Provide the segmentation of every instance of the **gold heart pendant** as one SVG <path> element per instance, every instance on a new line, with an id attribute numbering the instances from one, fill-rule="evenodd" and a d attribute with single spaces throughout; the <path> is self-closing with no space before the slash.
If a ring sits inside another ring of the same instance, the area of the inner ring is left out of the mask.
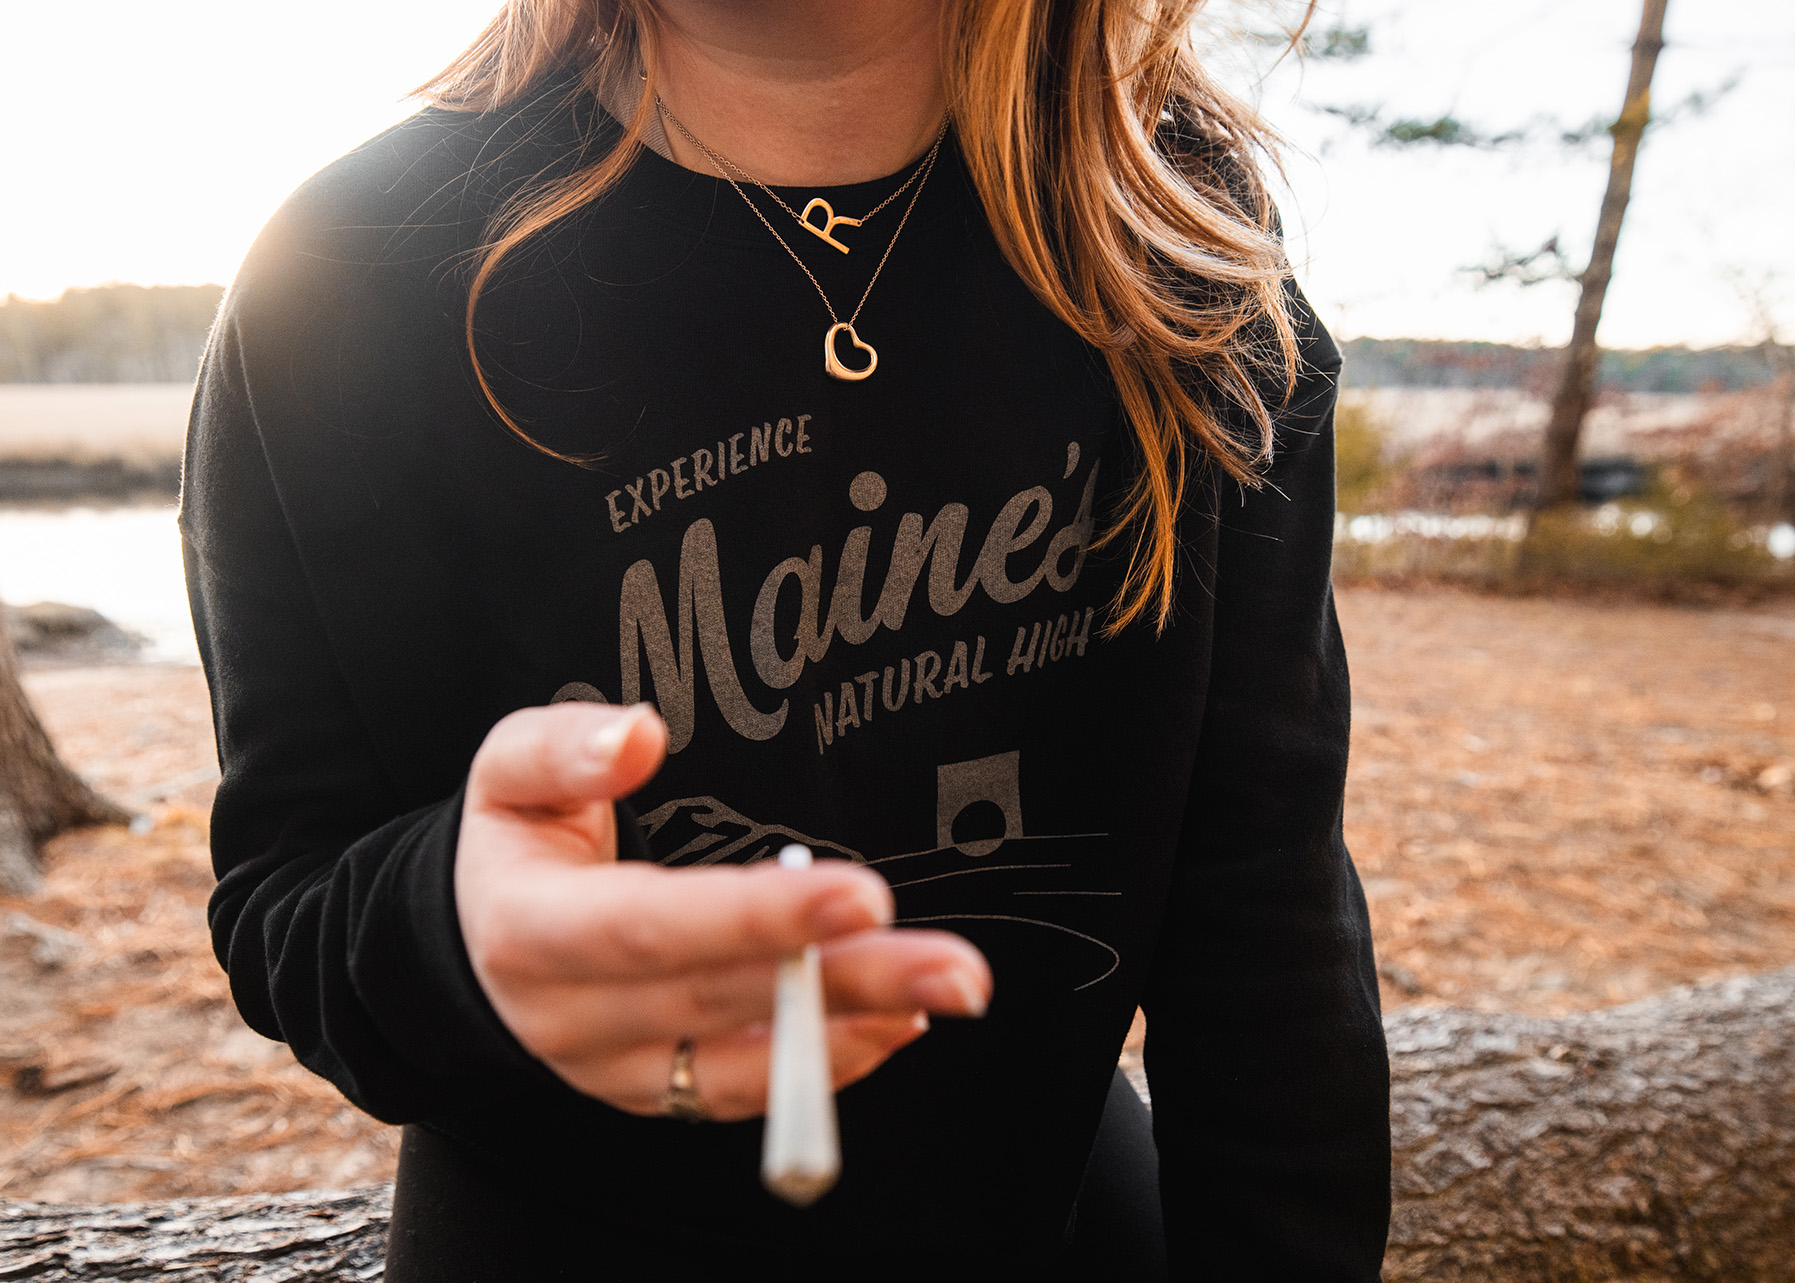
<path id="1" fill-rule="evenodd" d="M 861 227 L 862 220 L 836 215 L 828 201 L 820 197 L 811 199 L 798 219 L 807 230 L 845 254 L 850 252 L 849 247 L 831 235 L 835 226 Z M 826 221 L 820 226 L 811 221 L 811 213 L 820 208 Z"/>
<path id="2" fill-rule="evenodd" d="M 828 330 L 825 339 L 825 370 L 831 377 L 846 381 L 858 381 L 869 377 L 877 367 L 878 357 L 876 349 L 861 340 L 850 323 L 837 323 Z M 853 347 L 863 350 L 869 357 L 868 364 L 863 368 L 855 370 L 842 364 L 837 355 L 835 345 L 836 336 L 842 331 L 846 332 Z"/>

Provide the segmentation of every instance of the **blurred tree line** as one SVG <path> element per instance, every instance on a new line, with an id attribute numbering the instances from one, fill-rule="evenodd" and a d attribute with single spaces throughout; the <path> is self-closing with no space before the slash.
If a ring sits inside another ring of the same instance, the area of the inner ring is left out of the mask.
<path id="1" fill-rule="evenodd" d="M 1343 378 L 1348 387 L 1512 388 L 1547 396 L 1563 362 L 1563 349 L 1525 347 L 1495 343 L 1363 338 L 1343 342 L 1346 362 Z M 1603 388 L 1628 392 L 1689 394 L 1734 392 L 1767 384 L 1777 378 L 1790 354 L 1788 347 L 1761 344 L 1700 349 L 1679 346 L 1642 350 L 1603 350 L 1599 382 Z"/>
<path id="2" fill-rule="evenodd" d="M 33 301 L 11 296 L 0 302 L 0 383 L 189 382 L 195 377 L 208 332 L 223 295 L 223 286 L 145 286 L 122 284 L 66 291 L 57 301 Z M 1512 388 L 1545 395 L 1562 359 L 1561 350 L 1482 342 L 1362 338 L 1345 341 L 1345 385 L 1366 387 Z M 1709 349 L 1673 347 L 1637 351 L 1611 350 L 1603 353 L 1602 386 L 1632 392 L 1685 393 L 1732 392 L 1772 382 L 1791 358 L 1789 348 L 1760 344 Z"/>
<path id="3" fill-rule="evenodd" d="M 189 382 L 194 379 L 209 330 L 223 296 L 223 286 L 148 286 L 119 284 L 67 291 L 54 301 L 33 301 L 9 295 L 0 305 L 0 383 L 55 383 Z"/>

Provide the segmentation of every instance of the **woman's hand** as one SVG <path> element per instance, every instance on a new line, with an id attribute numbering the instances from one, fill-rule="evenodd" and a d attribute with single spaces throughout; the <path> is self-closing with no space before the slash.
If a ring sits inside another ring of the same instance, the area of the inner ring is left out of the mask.
<path id="1" fill-rule="evenodd" d="M 981 1016 L 992 988 L 989 968 L 976 947 L 950 932 L 890 929 L 893 901 L 885 881 L 868 869 L 832 859 L 800 872 L 773 863 L 674 870 L 618 858 L 613 799 L 629 795 L 654 774 L 665 755 L 666 730 L 651 709 L 566 703 L 516 712 L 495 725 L 473 760 L 454 870 L 459 922 L 476 975 L 501 1019 L 525 1047 L 573 1087 L 633 1114 L 661 1114 L 675 1048 L 683 1038 L 695 1042 L 693 1071 L 701 1104 L 718 1120 L 743 1119 L 764 1112 L 768 1072 L 768 1031 L 778 958 L 821 941 L 832 1063 L 837 1088 L 863 1077 L 927 1028 L 926 1013 Z"/>

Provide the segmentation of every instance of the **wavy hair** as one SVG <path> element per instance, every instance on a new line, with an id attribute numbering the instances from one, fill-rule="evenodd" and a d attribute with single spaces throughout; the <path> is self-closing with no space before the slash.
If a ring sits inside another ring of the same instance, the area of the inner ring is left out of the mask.
<path id="1" fill-rule="evenodd" d="M 1253 110 L 1222 90 L 1197 59 L 1190 33 L 1208 0 L 956 0 L 945 7 L 946 94 L 959 145 L 1003 255 L 1041 301 L 1104 356 L 1142 463 L 1098 547 L 1126 536 L 1133 541 L 1108 627 L 1113 632 L 1146 615 L 1161 629 L 1171 617 L 1178 566 L 1177 523 L 1195 462 L 1211 461 L 1241 483 L 1256 485 L 1271 457 L 1273 401 L 1287 399 L 1296 385 L 1300 355 L 1286 286 L 1291 272 L 1256 159 L 1271 155 L 1275 138 Z M 571 172 L 537 178 L 498 210 L 474 261 L 463 322 L 475 378 L 500 421 L 527 444 L 570 463 L 592 464 L 595 457 L 562 454 L 534 439 L 498 401 L 476 351 L 475 309 L 502 263 L 522 244 L 597 200 L 633 162 L 657 87 L 653 46 L 659 32 L 652 0 L 507 0 L 504 9 L 464 54 L 418 91 L 431 103 L 451 110 L 491 112 L 517 105 L 549 73 L 575 73 L 578 93 L 597 95 L 623 77 L 640 84 L 639 107 L 615 144 Z M 1292 46 L 1314 11 L 1310 0 Z"/>

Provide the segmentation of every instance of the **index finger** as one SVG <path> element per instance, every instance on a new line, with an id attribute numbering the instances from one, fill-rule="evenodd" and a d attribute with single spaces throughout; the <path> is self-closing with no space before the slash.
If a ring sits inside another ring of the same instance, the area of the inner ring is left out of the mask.
<path id="1" fill-rule="evenodd" d="M 561 870 L 518 890 L 537 902 L 507 916 L 529 935 L 516 954 L 507 949 L 515 969 L 532 971 L 546 979 L 617 981 L 640 980 L 772 958 L 801 950 L 806 945 L 889 924 L 895 911 L 890 889 L 877 872 L 831 859 L 802 870 L 782 868 L 770 861 L 749 866 L 667 869 L 636 861 Z"/>

